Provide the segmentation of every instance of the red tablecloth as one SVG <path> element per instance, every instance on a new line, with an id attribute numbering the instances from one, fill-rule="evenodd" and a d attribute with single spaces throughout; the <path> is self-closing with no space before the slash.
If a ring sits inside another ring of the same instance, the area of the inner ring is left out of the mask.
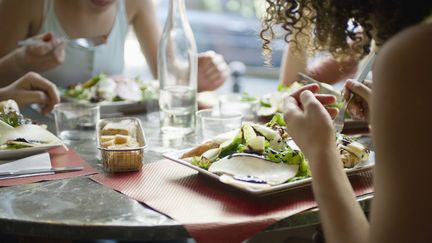
<path id="1" fill-rule="evenodd" d="M 70 172 L 50 174 L 51 175 L 44 175 L 11 179 L 0 180 L 0 187 L 5 186 L 11 186 L 25 184 L 42 181 L 56 180 L 88 175 L 96 173 L 97 171 L 81 158 L 78 155 L 74 150 L 70 149 L 67 151 L 62 147 L 49 150 L 51 161 L 52 167 L 77 166 L 82 166 L 85 168 L 83 170 Z"/>
<path id="2" fill-rule="evenodd" d="M 163 160 L 155 163 L 144 165 L 143 169 L 139 172 L 115 174 L 99 174 L 91 176 L 93 180 L 129 196 L 171 217 L 185 226 L 194 239 L 200 242 L 240 242 L 279 220 L 316 206 L 310 186 L 305 187 L 269 196 L 259 197 L 250 195 L 212 179 L 206 177 L 189 168 L 167 160 Z M 365 172 L 350 178 L 357 195 L 361 195 L 372 192 L 372 172 Z"/>

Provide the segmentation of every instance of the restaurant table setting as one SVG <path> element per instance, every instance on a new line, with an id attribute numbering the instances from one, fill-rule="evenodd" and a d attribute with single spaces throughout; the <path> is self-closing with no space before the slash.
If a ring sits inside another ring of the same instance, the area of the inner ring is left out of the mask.
<path id="1" fill-rule="evenodd" d="M 194 170 L 168 160 L 162 160 L 157 162 L 144 165 L 141 171 L 121 174 L 99 174 L 91 176 L 90 178 L 106 186 L 122 193 L 162 213 L 171 217 L 185 226 L 194 239 L 198 242 L 240 242 L 250 237 L 274 223 L 295 214 L 317 206 L 310 186 L 303 187 L 262 197 L 245 193 L 237 189 L 201 175 Z M 357 196 L 364 195 L 373 192 L 372 183 L 372 171 L 366 171 L 351 177 L 350 180 Z"/>
<path id="2" fill-rule="evenodd" d="M 97 136 L 92 139 L 77 141 L 71 140 L 68 152 L 61 146 L 49 150 L 51 167 L 83 167 L 82 170 L 64 173 L 47 174 L 22 178 L 0 180 L 0 186 L 20 185 L 33 182 L 62 179 L 70 179 L 80 176 L 93 174 L 97 172 L 94 167 L 101 173 L 89 177 L 93 180 L 103 185 L 142 203 L 152 209 L 170 217 L 185 227 L 192 237 L 199 242 L 239 242 L 250 237 L 274 223 L 303 211 L 316 207 L 310 184 L 306 184 L 299 188 L 292 188 L 268 195 L 256 195 L 244 192 L 230 185 L 224 184 L 188 167 L 170 160 L 162 159 L 159 146 L 165 147 L 164 153 L 178 152 L 174 147 L 164 142 L 158 122 L 154 118 L 159 116 L 157 112 L 138 116 L 139 119 L 124 117 L 120 118 L 99 120 L 93 133 Z M 145 147 L 143 163 L 142 167 L 133 167 L 139 171 L 116 173 L 110 173 L 104 169 L 103 159 L 97 152 L 97 148 L 101 143 L 101 136 L 114 136 L 113 140 L 107 140 L 109 150 L 111 146 L 115 146 L 115 135 L 102 135 L 102 130 L 111 122 L 110 129 L 122 132 L 118 126 L 123 120 L 137 128 L 132 130 L 143 136 L 139 135 L 140 146 Z M 350 177 L 357 196 L 373 193 L 371 171 L 360 172 Z M 182 137 L 181 148 L 190 148 L 203 140 L 196 140 L 195 134 Z M 44 156 L 44 168 L 49 166 L 45 153 L 37 156 Z M 103 203 L 95 199 L 95 203 Z M 228 130 L 234 129 L 228 125 Z M 237 120 L 237 115 L 232 117 Z M 68 182 L 73 184 L 74 180 Z"/>

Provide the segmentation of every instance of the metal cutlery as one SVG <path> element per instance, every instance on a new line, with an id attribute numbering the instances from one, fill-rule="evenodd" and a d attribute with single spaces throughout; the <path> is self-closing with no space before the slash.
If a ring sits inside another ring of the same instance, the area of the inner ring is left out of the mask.
<path id="1" fill-rule="evenodd" d="M 343 130 L 346 110 L 349 104 L 355 95 L 355 94 L 351 92 L 348 100 L 344 102 L 344 104 L 337 115 L 333 121 L 336 133 L 340 133 Z M 362 68 L 358 75 L 354 80 L 354 81 L 358 82 L 363 83 L 367 76 L 367 75 L 372 68 L 374 62 L 376 58 L 376 53 L 371 53 L 367 58 L 365 64 Z"/>
<path id="2" fill-rule="evenodd" d="M 66 172 L 79 171 L 84 169 L 84 167 L 80 166 L 76 166 L 78 167 L 58 167 L 39 169 L 32 169 L 22 170 L 10 172 L 1 172 L 0 175 L 0 179 L 7 178 L 11 178 L 20 176 L 20 177 L 25 175 L 27 176 L 40 174 L 45 173 L 61 173 Z"/>
<path id="3" fill-rule="evenodd" d="M 96 37 L 87 38 L 83 38 L 69 39 L 61 38 L 64 42 L 72 46 L 76 46 L 88 49 L 91 49 L 96 47 L 107 42 L 107 37 L 105 36 L 98 36 Z M 18 45 L 21 46 L 25 46 L 38 44 L 43 43 L 43 40 L 31 38 L 23 40 L 19 41 L 18 40 Z"/>
<path id="4" fill-rule="evenodd" d="M 304 80 L 308 82 L 307 84 L 310 83 L 315 83 L 319 85 L 320 87 L 320 93 L 335 95 L 338 100 L 341 96 L 341 94 L 336 90 L 331 87 L 327 87 L 330 86 L 332 85 L 330 85 L 325 83 L 319 82 L 321 81 L 316 80 L 309 76 L 301 72 L 299 72 L 298 71 L 297 76 L 299 80 Z"/>

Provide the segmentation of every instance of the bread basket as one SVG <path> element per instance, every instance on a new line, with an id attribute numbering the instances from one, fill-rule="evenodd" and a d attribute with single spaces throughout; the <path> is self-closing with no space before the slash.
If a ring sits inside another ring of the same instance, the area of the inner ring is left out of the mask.
<path id="1" fill-rule="evenodd" d="M 147 146 L 147 144 L 140 120 L 136 118 L 130 117 L 124 117 L 120 118 L 112 118 L 102 119 L 98 122 L 97 127 L 97 144 L 98 148 L 101 152 L 102 159 L 102 163 L 105 171 L 111 173 L 116 172 L 120 172 L 137 171 L 141 169 L 143 164 L 144 154 L 144 150 Z M 130 130 L 131 132 L 130 136 L 138 141 L 138 146 L 134 147 L 126 148 L 107 148 L 102 146 L 101 136 L 103 135 L 102 131 L 107 124 L 117 124 L 119 123 L 125 123 L 130 124 L 131 128 Z"/>

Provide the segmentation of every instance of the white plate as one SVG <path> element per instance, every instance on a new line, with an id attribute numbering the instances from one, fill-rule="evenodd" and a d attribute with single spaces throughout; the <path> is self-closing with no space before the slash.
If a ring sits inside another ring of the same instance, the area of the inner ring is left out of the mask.
<path id="1" fill-rule="evenodd" d="M 264 189 L 249 188 L 245 188 L 239 187 L 229 184 L 226 185 L 235 187 L 250 194 L 262 196 L 284 191 L 300 187 L 306 186 L 311 184 L 312 178 L 311 177 L 293 182 L 289 182 Z M 164 157 L 180 164 L 184 165 L 197 171 L 204 175 L 219 181 L 219 175 L 210 172 L 179 158 L 186 152 L 191 149 L 186 149 L 184 150 L 167 153 L 163 155 Z M 355 167 L 349 169 L 345 169 L 348 175 L 352 175 L 357 174 L 364 171 L 372 169 L 375 163 L 375 155 L 373 151 L 371 151 L 369 156 L 369 160 L 362 162 Z"/>
<path id="2" fill-rule="evenodd" d="M 55 144 L 46 144 L 48 145 L 43 145 L 36 147 L 23 148 L 19 149 L 9 150 L 0 150 L 0 160 L 7 160 L 23 158 L 32 155 L 44 152 L 52 148 L 61 146 L 63 145 Z"/>
<path id="3" fill-rule="evenodd" d="M 111 102 L 105 101 L 97 103 L 100 107 L 100 113 L 102 118 L 113 117 L 135 114 L 144 112 L 152 109 L 152 106 L 157 106 L 157 100 L 150 99 L 144 102 L 121 101 Z M 77 100 L 72 98 L 63 96 L 62 99 L 67 102 L 74 102 L 89 103 L 89 102 Z"/>

